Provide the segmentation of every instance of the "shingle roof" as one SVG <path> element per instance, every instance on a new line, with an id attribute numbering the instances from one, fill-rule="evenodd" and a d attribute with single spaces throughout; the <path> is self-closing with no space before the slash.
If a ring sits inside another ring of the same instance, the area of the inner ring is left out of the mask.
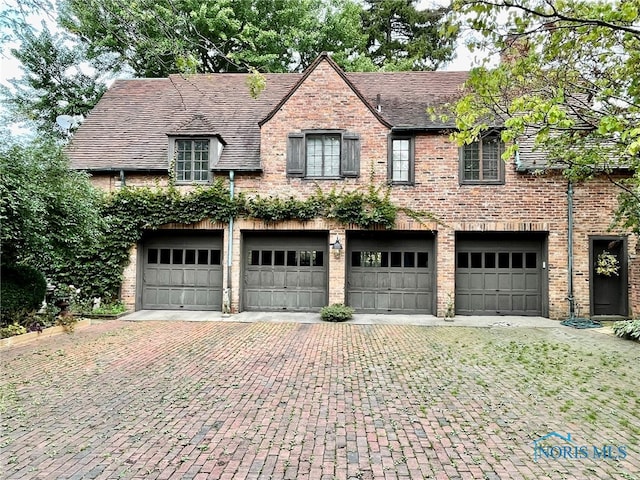
<path id="1" fill-rule="evenodd" d="M 304 74 L 286 73 L 282 74 L 266 74 L 266 89 L 255 99 L 250 96 L 247 84 L 249 74 L 202 74 L 189 76 L 173 75 L 164 79 L 136 79 L 115 81 L 76 133 L 68 150 L 73 168 L 92 170 L 167 170 L 168 135 L 173 134 L 218 136 L 226 146 L 214 170 L 260 170 L 260 124 L 292 90 Z M 383 120 L 394 128 L 431 129 L 452 127 L 453 125 L 432 122 L 426 112 L 426 107 L 449 100 L 460 88 L 467 76 L 467 72 L 391 72 L 387 73 L 348 73 L 344 75 Z"/>

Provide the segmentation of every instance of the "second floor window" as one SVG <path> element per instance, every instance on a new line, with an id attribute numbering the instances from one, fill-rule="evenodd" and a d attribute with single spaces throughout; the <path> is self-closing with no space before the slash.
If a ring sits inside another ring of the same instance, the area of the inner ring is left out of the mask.
<path id="1" fill-rule="evenodd" d="M 396 184 L 412 184 L 414 180 L 414 141 L 412 137 L 405 137 L 397 138 L 393 137 L 390 139 L 388 161 L 388 177 L 390 182 Z"/>
<path id="2" fill-rule="evenodd" d="M 360 139 L 358 135 L 336 130 L 325 131 L 319 130 L 290 133 L 288 137 L 287 152 L 287 176 L 292 177 L 300 177 L 314 179 L 338 179 L 346 177 L 357 177 L 360 173 Z"/>
<path id="3" fill-rule="evenodd" d="M 175 156 L 176 182 L 209 182 L 210 160 L 210 143 L 208 139 L 177 139 L 175 142 Z"/>
<path id="4" fill-rule="evenodd" d="M 307 135 L 306 140 L 306 177 L 336 177 L 340 176 L 340 135 L 327 134 L 323 135 Z"/>
<path id="5" fill-rule="evenodd" d="M 479 184 L 483 183 L 496 184 L 504 183 L 504 163 L 501 158 L 504 149 L 499 133 L 492 132 L 480 138 L 480 140 L 462 147 L 460 153 L 460 183 L 465 184 Z"/>

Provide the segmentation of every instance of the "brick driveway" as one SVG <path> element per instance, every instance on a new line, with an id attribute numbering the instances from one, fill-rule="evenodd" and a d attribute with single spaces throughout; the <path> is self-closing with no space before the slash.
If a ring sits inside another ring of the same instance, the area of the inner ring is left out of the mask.
<path id="1" fill-rule="evenodd" d="M 114 321 L 1 352 L 2 477 L 40 479 L 263 479 L 554 479 L 561 478 L 640 479 L 640 345 L 595 332 L 569 329 L 479 328 L 332 324 L 184 322 L 134 322 Z M 534 441 L 553 431 L 563 436 L 570 432 L 575 450 L 552 438 L 543 444 L 553 458 L 534 459 Z M 606 454 L 626 453 L 625 458 L 603 458 Z"/>

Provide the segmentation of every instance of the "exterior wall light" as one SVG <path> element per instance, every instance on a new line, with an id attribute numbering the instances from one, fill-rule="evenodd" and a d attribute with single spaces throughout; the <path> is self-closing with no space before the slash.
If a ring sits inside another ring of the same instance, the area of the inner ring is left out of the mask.
<path id="1" fill-rule="evenodd" d="M 340 256 L 341 252 L 343 249 L 343 247 L 339 239 L 339 235 L 336 235 L 336 238 L 334 242 L 329 244 L 334 253 L 336 257 Z"/>

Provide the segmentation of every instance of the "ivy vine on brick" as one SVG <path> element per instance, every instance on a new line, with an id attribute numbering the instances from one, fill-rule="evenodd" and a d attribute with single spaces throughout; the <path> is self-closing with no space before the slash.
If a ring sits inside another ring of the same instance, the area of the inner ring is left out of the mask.
<path id="1" fill-rule="evenodd" d="M 116 299 L 123 277 L 123 272 L 129 261 L 129 249 L 142 239 L 144 232 L 157 229 L 166 223 L 190 224 L 205 220 L 227 224 L 230 218 L 254 218 L 270 223 L 292 220 L 307 221 L 317 218 L 333 219 L 343 224 L 357 226 L 364 229 L 379 228 L 393 229 L 399 211 L 420 221 L 431 215 L 395 206 L 390 199 L 390 187 L 371 187 L 367 189 L 348 192 L 333 189 L 325 194 L 319 187 L 307 199 L 254 196 L 249 198 L 242 193 L 231 198 L 229 189 L 220 178 L 208 186 L 199 186 L 185 193 L 171 184 L 168 188 L 152 187 L 125 187 L 106 197 L 104 201 L 102 214 L 106 225 L 102 236 L 87 251 L 77 252 L 78 264 L 71 267 L 70 278 L 74 278 L 78 284 L 85 285 L 85 295 Z"/>

